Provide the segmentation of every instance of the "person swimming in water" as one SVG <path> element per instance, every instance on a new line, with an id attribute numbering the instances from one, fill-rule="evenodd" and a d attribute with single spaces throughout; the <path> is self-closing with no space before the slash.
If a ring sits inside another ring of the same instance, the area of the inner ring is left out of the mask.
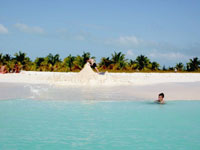
<path id="1" fill-rule="evenodd" d="M 96 70 L 97 72 L 98 73 L 99 73 L 99 69 L 98 71 L 97 66 L 94 59 L 90 58 L 87 60 L 87 63 L 88 61 L 91 67 L 92 68 Z"/>
<path id="2" fill-rule="evenodd" d="M 164 99 L 164 93 L 160 93 L 158 96 L 158 100 L 155 101 L 156 103 L 165 104 Z"/>

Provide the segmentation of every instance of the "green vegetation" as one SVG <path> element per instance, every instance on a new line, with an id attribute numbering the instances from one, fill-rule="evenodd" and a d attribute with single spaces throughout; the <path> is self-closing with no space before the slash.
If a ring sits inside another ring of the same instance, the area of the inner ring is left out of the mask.
<path id="1" fill-rule="evenodd" d="M 50 54 L 45 57 L 37 57 L 33 62 L 29 57 L 28 58 L 26 54 L 20 51 L 13 56 L 12 56 L 8 54 L 2 55 L 4 54 L 0 53 L 0 65 L 1 67 L 4 63 L 5 64 L 8 71 L 11 72 L 15 65 L 16 63 L 22 70 L 31 71 L 43 71 L 66 72 L 77 72 L 81 70 L 89 57 L 95 59 L 95 57 L 92 57 L 90 53 L 88 52 L 84 52 L 82 53 L 84 54 L 75 56 L 69 55 L 62 60 L 61 59 L 59 55 L 59 54 L 54 55 L 50 53 Z M 161 67 L 158 62 L 152 61 L 147 57 L 143 55 L 138 56 L 135 60 L 130 59 L 126 59 L 125 55 L 121 52 L 117 53 L 118 52 L 114 52 L 111 56 L 112 57 L 102 57 L 100 62 L 98 65 L 98 67 L 100 71 L 118 72 L 139 72 L 137 71 L 144 72 L 168 72 L 176 70 L 179 72 L 200 72 L 200 60 L 196 57 L 192 59 L 190 59 L 188 63 L 184 64 L 180 62 L 175 65 L 174 67 L 170 67 L 166 68 L 165 66 Z"/>

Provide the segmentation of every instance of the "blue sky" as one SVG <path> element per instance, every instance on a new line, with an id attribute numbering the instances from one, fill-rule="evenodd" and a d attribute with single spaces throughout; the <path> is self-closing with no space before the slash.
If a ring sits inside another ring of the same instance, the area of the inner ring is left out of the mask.
<path id="1" fill-rule="evenodd" d="M 99 1 L 91 0 L 76 0 L 72 1 L 68 0 L 60 0 L 56 1 L 50 0 L 31 0 L 33 1 L 21 0 L 16 1 L 10 0 L 0 0 L 0 53 L 8 53 L 13 54 L 20 50 L 27 53 L 29 57 L 33 59 L 38 56 L 45 56 L 49 53 L 59 53 L 63 58 L 70 54 L 75 55 L 80 54 L 84 51 L 89 52 L 97 58 L 97 62 L 102 56 L 109 56 L 115 51 L 122 51 L 129 58 L 134 59 L 138 55 L 143 54 L 163 65 L 173 65 L 177 62 L 187 62 L 189 58 L 196 57 L 200 57 L 200 0 L 127 0 L 123 1 L 119 0 L 103 0 Z"/>

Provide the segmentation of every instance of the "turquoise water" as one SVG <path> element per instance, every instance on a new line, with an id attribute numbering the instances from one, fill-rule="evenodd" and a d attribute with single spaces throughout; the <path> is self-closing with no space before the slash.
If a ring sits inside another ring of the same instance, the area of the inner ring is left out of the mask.
<path id="1" fill-rule="evenodd" d="M 152 102 L 146 101 L 63 101 L 20 100 L 2 100 L 0 103 L 0 150 L 85 150 L 131 150 L 135 149 L 142 150 L 200 150 L 200 101 L 171 101 L 164 105 L 153 104 Z"/>

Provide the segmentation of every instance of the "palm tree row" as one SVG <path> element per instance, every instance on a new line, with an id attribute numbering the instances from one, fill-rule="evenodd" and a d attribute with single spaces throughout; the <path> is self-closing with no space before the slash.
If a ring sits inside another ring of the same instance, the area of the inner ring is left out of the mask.
<path id="1" fill-rule="evenodd" d="M 0 53 L 0 66 L 5 65 L 6 65 L 8 71 L 10 72 L 16 64 L 23 70 L 32 71 L 46 71 L 67 72 L 71 72 L 69 71 L 77 72 L 81 70 L 84 66 L 84 65 L 90 57 L 91 58 L 95 59 L 95 57 L 92 57 L 90 53 L 88 52 L 84 52 L 82 53 L 84 54 L 75 56 L 69 55 L 65 58 L 62 61 L 58 53 L 54 55 L 51 53 L 45 57 L 38 57 L 33 61 L 24 53 L 20 51 L 20 52 L 16 53 L 13 57 L 11 55 L 7 54 L 3 55 L 4 54 Z M 112 57 L 102 57 L 100 62 L 98 65 L 99 70 L 103 71 L 120 72 L 124 72 L 145 71 L 149 72 L 156 71 L 174 71 L 175 69 L 178 71 L 200 71 L 200 60 L 196 57 L 192 59 L 190 59 L 188 63 L 187 62 L 185 66 L 182 62 L 176 64 L 174 67 L 170 67 L 166 68 L 164 65 L 161 69 L 161 67 L 158 62 L 152 61 L 147 57 L 143 55 L 138 56 L 135 60 L 130 59 L 126 59 L 125 55 L 121 52 L 115 52 L 110 56 Z"/>

